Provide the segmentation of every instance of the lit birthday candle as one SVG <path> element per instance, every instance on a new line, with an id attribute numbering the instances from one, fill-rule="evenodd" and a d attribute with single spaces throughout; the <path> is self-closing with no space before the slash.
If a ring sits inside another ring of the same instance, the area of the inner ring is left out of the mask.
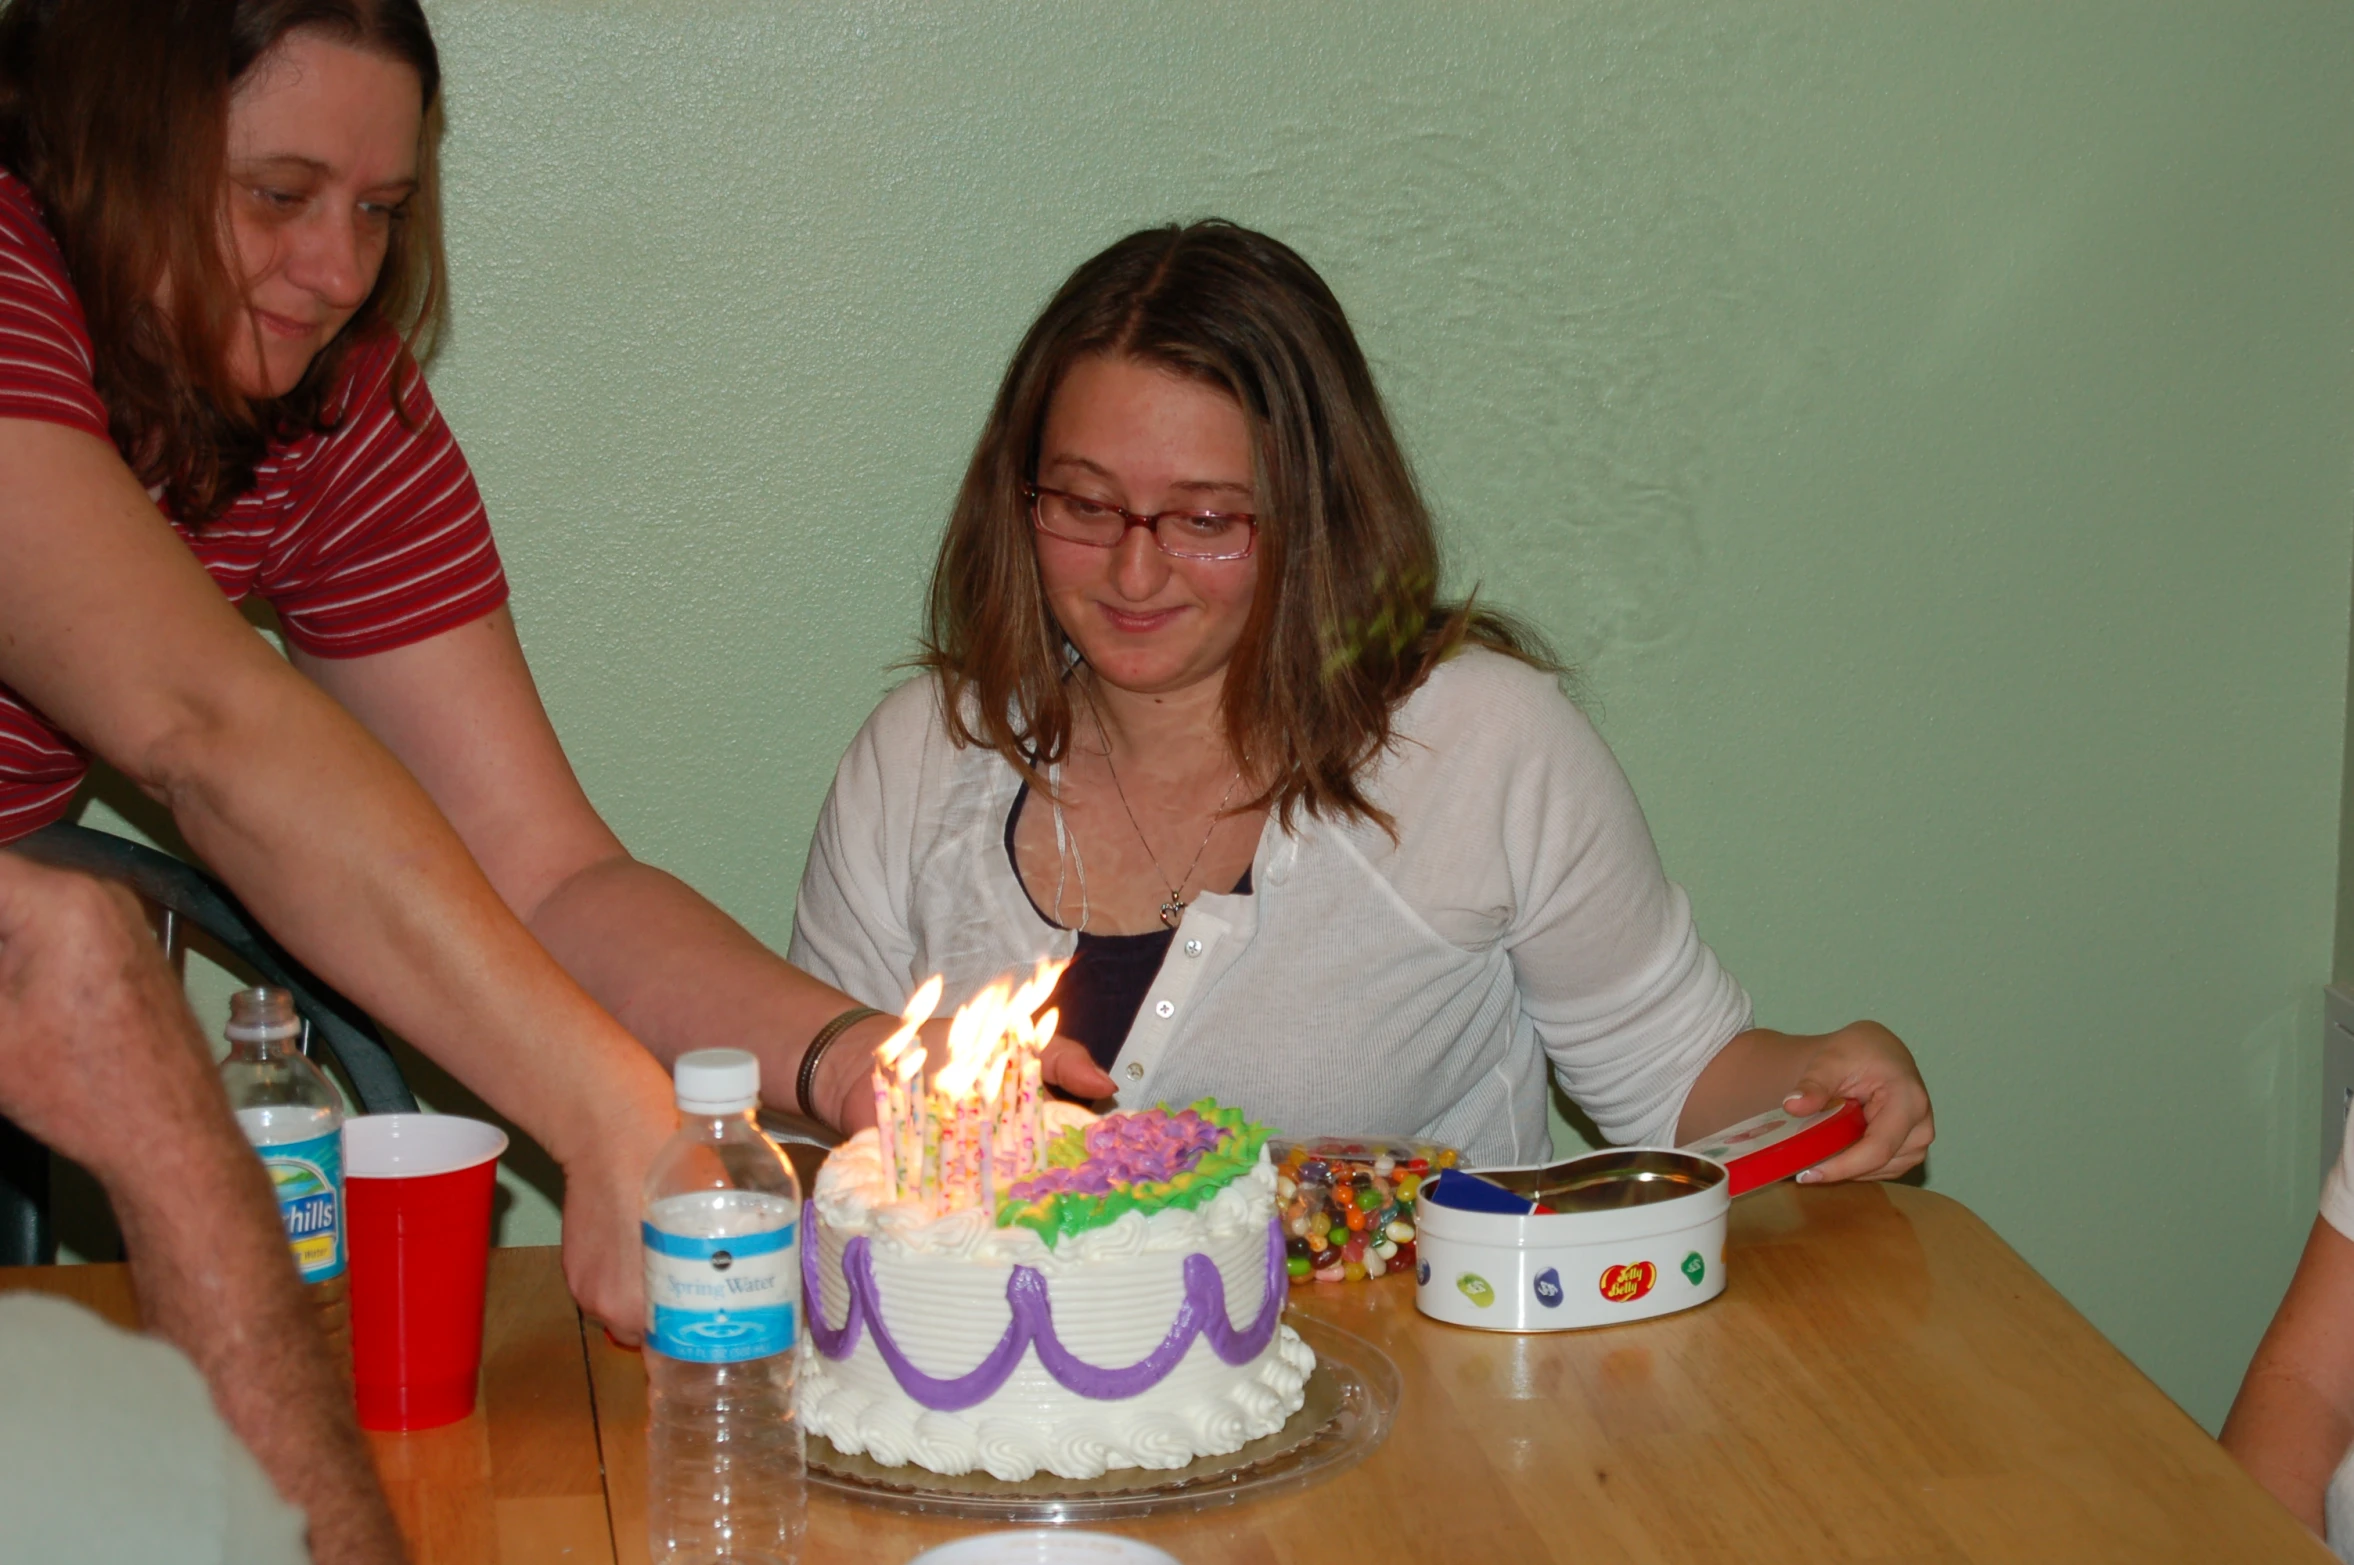
<path id="1" fill-rule="evenodd" d="M 1022 1059 L 1024 1106 L 1027 1116 L 1026 1137 L 1029 1143 L 1029 1162 L 1032 1172 L 1044 1168 L 1046 1140 L 1043 1108 L 1042 1053 L 1045 1046 L 1052 1041 L 1059 1018 L 1059 1010 L 1050 1009 L 1037 1019 Z"/>
<path id="2" fill-rule="evenodd" d="M 899 1130 L 892 1066 L 913 1041 L 919 1029 L 936 1010 L 943 990 L 943 980 L 937 975 L 918 989 L 902 1012 L 901 1025 L 875 1051 L 876 1064 L 869 1077 L 875 1102 L 878 1150 L 886 1181 L 887 1199 L 898 1200 L 898 1152 Z"/>
<path id="3" fill-rule="evenodd" d="M 904 1115 L 902 1134 L 899 1138 L 904 1148 L 904 1155 L 911 1164 L 913 1193 L 919 1202 L 927 1199 L 927 1117 L 922 1072 L 928 1061 L 928 1050 L 919 1046 L 902 1059 L 899 1070 L 899 1085 Z"/>
<path id="4" fill-rule="evenodd" d="M 993 1128 L 996 1116 L 998 1095 L 1003 1081 L 1003 1072 L 1001 1068 L 984 1074 L 979 1117 L 979 1151 L 981 1194 L 985 1215 L 993 1222 L 997 1211 Z"/>
<path id="5" fill-rule="evenodd" d="M 995 1216 L 1000 1177 L 1042 1167 L 1044 1154 L 1043 1086 L 1038 1054 L 1053 1034 L 1055 1013 L 1036 1014 L 1049 997 L 1066 964 L 1046 960 L 1018 986 L 1009 975 L 985 988 L 955 1012 L 942 1050 L 930 1051 L 915 1042 L 915 1029 L 936 1008 L 942 985 L 932 979 L 910 1004 L 901 1030 L 877 1053 L 878 1151 L 884 1159 L 886 1190 L 911 1197 L 936 1214 L 978 1204 Z M 927 1083 L 923 1070 L 932 1056 L 944 1061 Z"/>

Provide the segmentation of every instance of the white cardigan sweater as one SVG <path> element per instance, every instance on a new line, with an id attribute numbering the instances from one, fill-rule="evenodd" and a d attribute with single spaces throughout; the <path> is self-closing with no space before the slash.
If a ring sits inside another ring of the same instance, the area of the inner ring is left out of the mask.
<path id="1" fill-rule="evenodd" d="M 1271 820 L 1254 855 L 1250 895 L 1204 894 L 1192 904 L 1112 1069 L 1123 1108 L 1215 1097 L 1288 1134 L 1414 1134 L 1456 1145 L 1474 1163 L 1499 1167 L 1547 1160 L 1546 1065 L 1613 1143 L 1666 1144 L 1699 1071 L 1750 1020 L 1749 1000 L 1696 933 L 1684 892 L 1665 878 L 1640 808 L 1606 744 L 1546 673 L 1478 648 L 1444 663 L 1404 705 L 1366 792 L 1396 819 L 1395 843 L 1378 826 L 1299 817 L 1288 834 Z M 799 890 L 791 961 L 862 1001 L 894 1009 L 931 973 L 946 976 L 944 1012 L 1001 975 L 1073 949 L 1074 935 L 1041 919 L 1008 862 L 1004 831 L 1020 778 L 994 751 L 951 743 L 929 678 L 899 687 L 872 714 L 837 769 Z"/>

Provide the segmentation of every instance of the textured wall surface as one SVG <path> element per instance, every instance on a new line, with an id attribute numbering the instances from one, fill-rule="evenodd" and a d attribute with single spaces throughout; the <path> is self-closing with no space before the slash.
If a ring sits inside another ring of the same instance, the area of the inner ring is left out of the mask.
<path id="1" fill-rule="evenodd" d="M 1536 618 L 1572 656 L 1708 934 L 1774 1024 L 1810 1029 L 1870 1013 L 1913 1041 L 1938 1097 L 1932 1185 L 1972 1205 L 2201 1419 L 2219 1419 L 2312 1211 L 2317 987 L 2329 976 L 2347 652 L 2354 345 L 2354 13 L 2324 5 L 2142 7 L 931 5 L 720 0 L 440 0 L 457 330 L 435 386 L 490 495 L 534 668 L 588 787 L 628 840 L 782 944 L 807 833 L 838 753 L 907 652 L 936 528 L 1006 353 L 1064 272 L 1134 225 L 1215 212 L 1275 231 L 1322 268 L 1353 313 L 1444 522 L 1457 578 Z M 546 1233 L 527 1202 L 510 1235 Z"/>

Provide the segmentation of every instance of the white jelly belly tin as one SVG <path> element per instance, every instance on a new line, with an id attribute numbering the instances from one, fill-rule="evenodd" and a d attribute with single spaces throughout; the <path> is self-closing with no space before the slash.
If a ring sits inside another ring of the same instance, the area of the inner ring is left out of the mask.
<path id="1" fill-rule="evenodd" d="M 1724 1166 L 1691 1154 L 1637 1149 L 1605 1152 L 1540 1168 L 1481 1170 L 1480 1175 L 1558 1209 L 1516 1213 L 1468 1210 L 1424 1200 L 1417 1212 L 1416 1301 L 1421 1312 L 1442 1322 L 1490 1330 L 1529 1332 L 1586 1328 L 1653 1318 L 1702 1304 L 1724 1291 L 1723 1252 L 1729 1200 Z"/>

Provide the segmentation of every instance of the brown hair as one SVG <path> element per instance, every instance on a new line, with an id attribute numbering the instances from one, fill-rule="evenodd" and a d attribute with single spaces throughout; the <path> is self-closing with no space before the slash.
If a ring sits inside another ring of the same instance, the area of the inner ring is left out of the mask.
<path id="1" fill-rule="evenodd" d="M 948 725 L 958 744 L 987 744 L 1042 787 L 1039 769 L 1068 753 L 1074 713 L 1065 677 L 1072 655 L 1044 597 L 1022 485 L 1033 480 L 1047 407 L 1070 366 L 1093 354 L 1133 359 L 1221 388 L 1241 406 L 1251 427 L 1257 497 L 1259 590 L 1222 686 L 1227 741 L 1267 782 L 1251 807 L 1272 807 L 1288 827 L 1294 811 L 1392 824 L 1359 787 L 1366 768 L 1390 743 L 1393 712 L 1442 659 L 1471 642 L 1559 672 L 1541 638 L 1507 614 L 1438 598 L 1439 554 L 1432 524 L 1365 360 L 1336 298 L 1307 262 L 1275 239 L 1216 219 L 1133 233 L 1082 265 L 1054 296 L 1014 354 L 955 503 L 932 578 L 922 665 L 942 680 Z"/>
<path id="2" fill-rule="evenodd" d="M 342 364 L 353 345 L 387 329 L 404 343 L 392 385 L 396 412 L 411 421 L 405 398 L 447 317 L 435 151 L 441 126 L 438 57 L 418 0 L 10 0 L 0 19 L 0 162 L 23 178 L 41 204 L 85 313 L 94 351 L 94 376 L 117 446 L 142 482 L 161 486 L 174 515 L 195 526 L 215 518 L 247 488 L 271 444 L 336 425 Z M 229 378 L 228 349 L 234 332 L 253 330 L 234 263 L 223 247 L 227 112 L 236 83 L 281 39 L 302 30 L 409 64 L 421 79 L 425 113 L 416 190 L 405 204 L 371 295 L 290 392 L 273 400 L 246 397 Z M 170 310 L 156 302 L 168 286 Z"/>

